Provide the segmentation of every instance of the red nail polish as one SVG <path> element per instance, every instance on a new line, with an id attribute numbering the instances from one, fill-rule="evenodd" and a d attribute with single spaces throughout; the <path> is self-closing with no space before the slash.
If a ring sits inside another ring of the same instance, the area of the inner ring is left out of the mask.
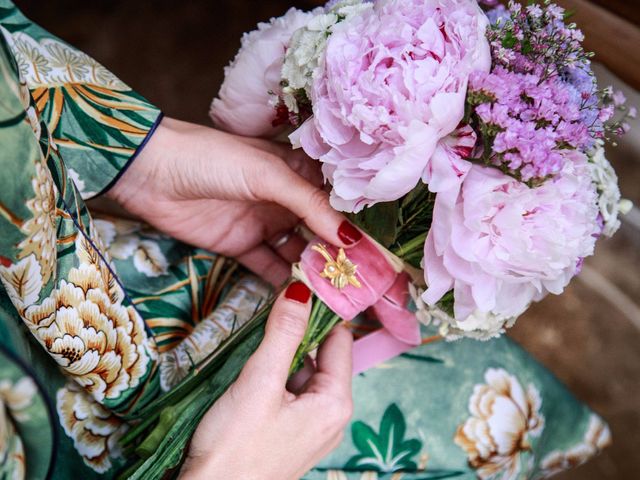
<path id="1" fill-rule="evenodd" d="M 309 300 L 311 296 L 311 292 L 309 288 L 303 283 L 299 281 L 295 281 L 290 284 L 287 288 L 285 292 L 285 298 L 295 301 L 299 303 L 306 304 Z"/>
<path id="2" fill-rule="evenodd" d="M 338 236 L 344 244 L 349 245 L 353 245 L 362 239 L 362 233 L 354 226 L 349 222 L 345 220 L 340 224 L 338 231 Z"/>

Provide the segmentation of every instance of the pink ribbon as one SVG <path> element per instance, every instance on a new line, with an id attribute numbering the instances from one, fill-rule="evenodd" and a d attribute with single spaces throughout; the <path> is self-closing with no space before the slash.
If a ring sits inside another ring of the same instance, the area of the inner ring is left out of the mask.
<path id="1" fill-rule="evenodd" d="M 313 291 L 327 306 L 344 320 L 349 321 L 370 307 L 384 328 L 378 330 L 354 342 L 353 374 L 357 374 L 413 348 L 421 343 L 420 327 L 414 313 L 407 309 L 410 277 L 406 272 L 397 272 L 386 256 L 374 242 L 365 236 L 356 245 L 345 250 L 349 260 L 357 266 L 356 277 L 362 285 L 358 288 L 350 284 L 341 289 L 334 287 L 328 279 L 321 276 L 326 260 L 320 253 L 312 249 L 313 245 L 322 244 L 335 260 L 339 249 L 316 238 L 311 241 L 302 254 L 300 266 Z"/>

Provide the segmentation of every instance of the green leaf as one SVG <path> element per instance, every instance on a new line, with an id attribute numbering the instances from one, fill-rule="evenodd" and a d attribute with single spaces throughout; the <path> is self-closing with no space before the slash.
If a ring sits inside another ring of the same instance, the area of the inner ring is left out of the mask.
<path id="1" fill-rule="evenodd" d="M 516 37 L 515 37 L 511 31 L 507 31 L 502 41 L 502 46 L 505 48 L 510 49 L 514 47 L 517 41 Z"/>
<path id="2" fill-rule="evenodd" d="M 379 203 L 365 209 L 355 217 L 356 222 L 368 233 L 386 248 L 393 244 L 396 239 L 398 224 L 399 206 L 398 201 Z"/>
<path id="3" fill-rule="evenodd" d="M 521 49 L 522 53 L 526 55 L 533 52 L 533 48 L 531 43 L 529 39 L 525 39 L 521 44 Z"/>

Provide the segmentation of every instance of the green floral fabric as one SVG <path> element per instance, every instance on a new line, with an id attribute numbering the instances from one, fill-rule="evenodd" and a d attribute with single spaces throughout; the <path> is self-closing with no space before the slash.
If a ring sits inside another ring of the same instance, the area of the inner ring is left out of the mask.
<path id="1" fill-rule="evenodd" d="M 118 441 L 149 400 L 171 389 L 252 315 L 271 290 L 230 259 L 176 242 L 135 221 L 92 215 L 84 201 L 108 189 L 133 160 L 162 117 L 159 111 L 91 58 L 30 22 L 8 0 L 0 0 L 0 305 L 0 479 L 115 478 L 129 462 Z M 546 371 L 507 338 L 481 343 L 468 340 L 452 343 L 438 341 L 425 329 L 426 345 L 355 378 L 355 417 L 343 444 L 310 473 L 308 479 L 538 478 L 579 463 L 594 455 L 609 442 L 609 432 L 603 421 L 578 402 Z"/>
<path id="2" fill-rule="evenodd" d="M 596 454 L 610 442 L 610 432 L 603 420 L 574 398 L 555 377 L 512 341 L 504 337 L 485 342 L 468 339 L 453 342 L 433 341 L 368 371 L 354 379 L 354 415 L 350 430 L 341 446 L 304 478 L 308 480 L 384 479 L 403 480 L 470 479 L 533 479 L 546 478 L 564 469 L 580 464 Z"/>

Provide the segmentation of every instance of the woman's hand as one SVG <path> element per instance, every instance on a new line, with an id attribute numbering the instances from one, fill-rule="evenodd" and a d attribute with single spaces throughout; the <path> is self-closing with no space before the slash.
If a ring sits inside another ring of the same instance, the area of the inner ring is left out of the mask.
<path id="1" fill-rule="evenodd" d="M 161 231 L 184 242 L 236 258 L 250 269 L 275 284 L 281 284 L 290 274 L 290 263 L 297 260 L 306 242 L 294 234 L 284 236 L 301 221 L 321 237 L 335 245 L 348 246 L 350 235 L 358 233 L 347 223 L 341 228 L 344 218 L 330 207 L 326 193 L 321 190 L 322 178 L 317 166 L 301 153 L 293 151 L 287 146 L 263 140 L 240 137 L 205 127 L 165 118 L 133 163 L 107 195 L 127 210 Z"/>
<path id="2" fill-rule="evenodd" d="M 297 394 L 290 393 L 285 387 L 292 359 L 304 334 L 310 310 L 310 292 L 304 284 L 295 281 L 276 301 L 268 321 L 264 341 L 244 367 L 238 379 L 214 405 L 202 420 L 192 440 L 181 479 L 206 479 L 210 478 L 256 480 L 291 480 L 299 478 L 340 443 L 352 411 L 351 388 L 351 334 L 342 326 L 335 327 L 318 352 L 316 370 Z"/>

